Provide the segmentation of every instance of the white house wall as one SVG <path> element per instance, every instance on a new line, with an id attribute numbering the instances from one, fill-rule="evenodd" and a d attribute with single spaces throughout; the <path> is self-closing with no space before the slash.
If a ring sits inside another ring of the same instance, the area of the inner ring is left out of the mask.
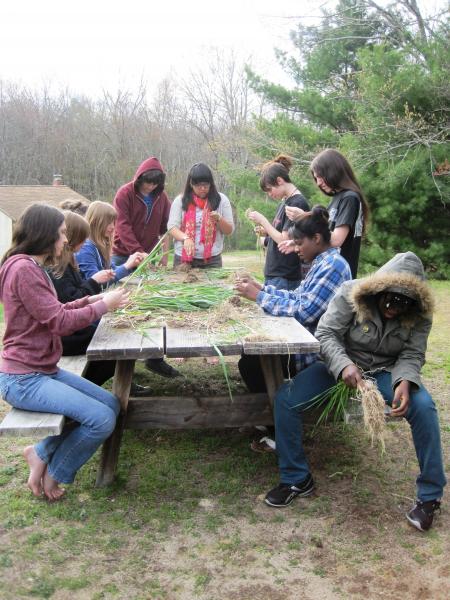
<path id="1" fill-rule="evenodd" d="M 9 247 L 10 247 L 12 238 L 12 220 L 6 215 L 0 210 L 0 259 Z"/>

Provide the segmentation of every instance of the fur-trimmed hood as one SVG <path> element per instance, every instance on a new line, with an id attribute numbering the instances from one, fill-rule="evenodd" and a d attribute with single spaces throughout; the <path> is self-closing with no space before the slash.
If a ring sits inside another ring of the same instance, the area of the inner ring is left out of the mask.
<path id="1" fill-rule="evenodd" d="M 391 292 L 403 294 L 417 301 L 415 308 L 400 319 L 405 326 L 412 326 L 420 316 L 426 319 L 431 319 L 434 307 L 434 302 L 431 290 L 425 280 L 424 268 L 420 259 L 412 252 L 398 253 L 374 274 L 356 282 L 351 291 L 351 301 L 358 323 L 370 318 L 374 307 L 374 296 L 382 292 Z"/>

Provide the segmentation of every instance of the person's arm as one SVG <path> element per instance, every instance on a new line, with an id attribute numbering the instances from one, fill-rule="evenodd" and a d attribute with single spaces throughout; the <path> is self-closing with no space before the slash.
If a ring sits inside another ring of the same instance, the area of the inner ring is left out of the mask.
<path id="1" fill-rule="evenodd" d="M 352 304 L 349 297 L 352 285 L 352 282 L 346 282 L 341 286 L 336 295 L 330 302 L 326 311 L 320 319 L 314 336 L 319 340 L 321 349 L 320 352 L 325 361 L 328 368 L 337 380 L 343 372 L 345 368 L 351 365 L 355 366 L 353 362 L 347 354 L 344 341 L 344 338 L 354 318 L 354 312 Z"/>
<path id="2" fill-rule="evenodd" d="M 183 241 L 181 240 L 185 238 L 180 237 L 181 233 L 184 237 L 184 235 L 181 231 L 181 227 L 183 218 L 181 195 L 178 195 L 173 201 L 171 206 L 167 224 L 167 229 L 172 236 L 178 241 Z M 173 231 L 178 231 L 180 235 L 173 236 Z"/>
<path id="3" fill-rule="evenodd" d="M 211 211 L 210 215 L 212 219 L 216 224 L 217 228 L 225 235 L 230 235 L 233 231 L 233 224 L 229 222 L 221 215 L 216 211 Z"/>
<path id="4" fill-rule="evenodd" d="M 169 232 L 172 237 L 177 241 L 182 242 L 184 242 L 187 237 L 188 237 L 187 234 L 182 231 L 179 227 L 174 226 L 170 228 Z"/>
<path id="5" fill-rule="evenodd" d="M 98 249 L 92 241 L 88 240 L 83 245 L 81 249 L 76 254 L 76 259 L 79 266 L 81 275 L 85 279 L 92 278 L 95 274 L 104 269 Z"/>
<path id="6" fill-rule="evenodd" d="M 252 221 L 258 225 L 262 226 L 266 232 L 277 244 L 284 240 L 288 240 L 288 235 L 287 231 L 279 232 L 269 221 L 266 217 L 257 211 L 250 211 L 248 214 L 248 218 Z"/>
<path id="7" fill-rule="evenodd" d="M 87 295 L 91 295 L 98 294 L 101 290 L 100 285 L 93 279 L 84 280 L 74 272 L 74 270 L 71 265 L 68 265 L 61 277 L 57 278 L 50 272 L 50 276 L 54 285 L 59 301 L 65 303 L 81 298 Z"/>
<path id="8" fill-rule="evenodd" d="M 163 196 L 160 200 L 164 202 L 164 208 L 160 226 L 160 236 L 163 236 L 168 230 L 167 226 L 170 214 L 171 206 L 170 202 L 164 191 Z M 167 266 L 168 260 L 168 256 L 170 249 L 170 240 L 169 236 L 166 236 L 162 243 L 162 257 L 158 264 L 161 266 Z"/>
<path id="9" fill-rule="evenodd" d="M 295 244 L 294 240 L 288 239 L 283 241 L 278 244 L 278 250 L 283 254 L 290 254 L 294 252 L 295 252 Z"/>
<path id="10" fill-rule="evenodd" d="M 170 235 L 178 242 L 180 242 L 185 251 L 188 256 L 192 256 L 194 254 L 195 246 L 195 240 L 188 237 L 186 233 L 181 230 L 182 219 L 183 215 L 182 208 L 181 196 L 177 196 L 174 200 L 172 204 L 168 221 L 167 226 Z"/>
<path id="11" fill-rule="evenodd" d="M 305 213 L 310 210 L 309 202 L 300 194 L 287 199 L 285 207 L 285 213 L 288 220 L 288 228 L 301 219 Z"/>
<path id="12" fill-rule="evenodd" d="M 309 209 L 310 208 L 299 207 L 295 205 L 289 206 L 289 205 L 285 207 L 285 209 L 286 215 L 291 222 L 295 223 L 303 218 L 303 216 Z"/>
<path id="13" fill-rule="evenodd" d="M 293 292 L 295 299 L 284 297 L 277 297 L 272 293 L 270 299 L 262 298 L 258 302 L 263 309 L 271 313 L 281 316 L 294 316 L 301 324 L 308 325 L 315 324 L 324 313 L 330 301 L 344 281 L 349 280 L 351 276 L 347 265 L 344 261 L 333 260 L 324 262 L 312 269 L 302 284 Z"/>
<path id="14" fill-rule="evenodd" d="M 191 238 L 179 228 L 174 226 L 169 229 L 170 235 L 177 241 L 181 243 L 183 248 L 185 251 L 187 256 L 193 256 L 195 249 L 195 240 Z"/>
<path id="15" fill-rule="evenodd" d="M 258 293 L 256 299 L 257 304 L 267 313 L 276 316 L 285 316 L 294 317 L 297 310 L 298 298 L 294 296 L 294 292 L 286 290 L 276 290 L 276 293 L 268 291 L 267 287 L 266 287 Z"/>
<path id="16" fill-rule="evenodd" d="M 221 200 L 218 211 L 211 211 L 211 217 L 216 223 L 218 229 L 225 235 L 231 235 L 234 230 L 234 223 L 232 209 L 231 204 L 227 196 L 220 194 Z"/>
<path id="17" fill-rule="evenodd" d="M 335 215 L 333 219 L 334 228 L 331 234 L 331 243 L 333 247 L 341 247 L 349 234 L 352 228 L 354 228 L 357 220 L 361 205 L 359 197 L 356 193 L 350 192 L 346 192 L 346 194 L 340 201 Z"/>
<path id="18" fill-rule="evenodd" d="M 331 236 L 331 245 L 334 247 L 340 248 L 345 241 L 350 231 L 350 227 L 347 225 L 342 225 L 340 226 L 336 226 L 334 230 L 332 231 Z"/>
<path id="19" fill-rule="evenodd" d="M 108 282 L 107 287 L 112 283 L 116 283 L 125 277 L 131 274 L 132 271 L 140 264 L 147 254 L 144 252 L 136 252 L 129 256 L 126 262 L 122 265 L 117 266 L 114 270 L 114 279 L 110 282 Z"/>
<path id="20" fill-rule="evenodd" d="M 61 336 L 69 335 L 76 331 L 85 327 L 98 319 L 107 312 L 107 307 L 103 300 L 89 305 L 89 296 L 64 304 L 59 301 L 46 275 L 38 271 L 35 266 L 24 265 L 14 284 L 16 294 L 27 311 L 36 321 L 47 326 L 53 334 Z"/>
<path id="21" fill-rule="evenodd" d="M 116 227 L 115 235 L 119 237 L 122 245 L 124 246 L 128 254 L 130 255 L 136 252 L 145 252 L 144 249 L 136 238 L 132 224 L 132 201 L 126 189 L 122 188 L 117 192 L 113 202 L 113 205 L 117 212 Z"/>
<path id="22" fill-rule="evenodd" d="M 253 278 L 247 277 L 242 278 L 237 278 L 234 288 L 239 294 L 241 296 L 251 300 L 255 301 L 257 297 L 259 292 L 262 290 L 263 286 L 257 282 Z"/>
<path id="23" fill-rule="evenodd" d="M 401 380 L 398 384 L 395 389 L 392 404 L 392 409 L 389 416 L 399 417 L 403 417 L 407 413 L 409 406 L 410 394 L 411 382 L 405 380 Z"/>
<path id="24" fill-rule="evenodd" d="M 170 238 L 167 236 L 163 241 L 161 245 L 162 252 L 162 256 L 159 262 L 159 265 L 162 266 L 166 267 L 168 263 L 168 256 L 170 249 Z"/>
<path id="25" fill-rule="evenodd" d="M 410 382 L 416 387 L 421 386 L 420 372 L 425 362 L 425 355 L 428 338 L 432 325 L 431 319 L 426 319 L 422 318 L 412 328 L 409 338 L 404 344 L 391 371 L 392 375 L 392 385 L 394 389 L 401 381 L 405 380 Z"/>

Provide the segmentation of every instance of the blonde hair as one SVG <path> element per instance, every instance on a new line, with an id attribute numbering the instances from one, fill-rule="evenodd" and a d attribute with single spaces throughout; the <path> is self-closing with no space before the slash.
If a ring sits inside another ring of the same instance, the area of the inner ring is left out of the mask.
<path id="1" fill-rule="evenodd" d="M 104 262 L 105 268 L 110 268 L 111 263 L 112 243 L 112 239 L 106 235 L 106 229 L 111 223 L 115 223 L 117 216 L 116 211 L 112 205 L 101 201 L 93 201 L 90 205 L 85 216 L 90 228 L 90 238 L 97 248 Z"/>
<path id="2" fill-rule="evenodd" d="M 62 253 L 57 259 L 51 270 L 55 278 L 61 278 L 69 264 L 78 271 L 78 265 L 74 257 L 74 248 L 86 240 L 89 236 L 89 225 L 85 218 L 80 215 L 69 210 L 63 211 L 65 221 L 67 242 L 64 246 Z"/>

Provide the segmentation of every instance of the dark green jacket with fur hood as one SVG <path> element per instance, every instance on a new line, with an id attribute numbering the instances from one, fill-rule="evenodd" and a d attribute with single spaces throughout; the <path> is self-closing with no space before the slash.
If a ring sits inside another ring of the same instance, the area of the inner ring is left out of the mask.
<path id="1" fill-rule="evenodd" d="M 327 310 L 320 320 L 315 334 L 321 345 L 321 353 L 331 373 L 337 379 L 345 367 L 353 363 L 365 371 L 385 370 L 391 372 L 393 388 L 403 379 L 420 386 L 420 371 L 424 363 L 427 340 L 432 325 L 433 300 L 431 291 L 425 280 L 423 265 L 418 257 L 412 252 L 405 252 L 395 256 L 374 274 L 365 278 L 344 283 L 329 305 Z M 414 299 L 416 303 L 409 312 L 396 318 L 382 322 L 374 297 L 381 292 L 394 292 L 403 294 Z"/>

